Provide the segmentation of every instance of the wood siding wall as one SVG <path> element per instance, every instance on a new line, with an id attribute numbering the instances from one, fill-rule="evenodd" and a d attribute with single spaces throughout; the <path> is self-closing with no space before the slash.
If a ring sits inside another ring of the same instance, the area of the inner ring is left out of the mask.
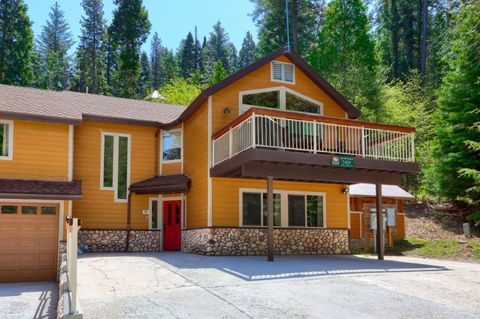
<path id="1" fill-rule="evenodd" d="M 68 176 L 68 154 L 69 132 L 69 126 L 65 124 L 56 124 L 50 123 L 19 120 L 13 120 L 14 124 L 13 135 L 13 160 L 0 160 L 0 178 L 7 178 L 30 179 L 47 180 L 67 180 Z"/>
<path id="2" fill-rule="evenodd" d="M 213 226 L 239 226 L 239 196 L 240 188 L 247 188 L 266 189 L 266 181 L 261 180 L 218 178 L 213 178 L 212 182 L 213 202 Z M 348 228 L 347 202 L 347 196 L 341 192 L 346 185 L 334 184 L 304 183 L 292 182 L 274 181 L 273 190 L 303 191 L 308 192 L 322 192 L 326 193 L 326 222 L 327 228 Z"/>

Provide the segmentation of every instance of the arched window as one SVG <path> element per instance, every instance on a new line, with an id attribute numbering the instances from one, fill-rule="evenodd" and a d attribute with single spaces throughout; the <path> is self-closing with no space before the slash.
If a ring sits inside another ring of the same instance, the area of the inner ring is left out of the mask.
<path id="1" fill-rule="evenodd" d="M 240 91 L 240 99 L 239 103 L 240 107 L 240 113 L 243 113 L 252 107 L 263 107 L 300 112 L 323 114 L 323 104 L 313 99 L 288 88 L 281 86 L 283 87 L 277 87 L 244 91 Z"/>

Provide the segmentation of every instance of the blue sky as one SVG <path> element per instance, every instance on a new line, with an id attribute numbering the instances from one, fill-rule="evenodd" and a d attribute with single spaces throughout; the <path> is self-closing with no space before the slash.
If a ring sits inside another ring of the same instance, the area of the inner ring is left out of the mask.
<path id="1" fill-rule="evenodd" d="M 164 45 L 171 49 L 176 50 L 181 40 L 186 36 L 189 31 L 193 31 L 196 24 L 200 40 L 211 31 L 213 24 L 220 19 L 231 39 L 239 51 L 245 32 L 250 31 L 256 39 L 256 27 L 249 15 L 253 10 L 253 4 L 248 0 L 144 0 L 143 2 L 149 14 L 149 19 L 152 24 L 149 38 L 143 48 L 149 52 L 151 35 L 157 31 Z M 40 33 L 55 0 L 24 0 L 28 7 L 28 12 L 33 25 L 33 31 L 36 36 Z M 83 13 L 81 6 L 81 0 L 57 0 L 62 8 L 69 23 L 73 36 L 77 43 L 80 32 L 80 19 Z M 110 23 L 114 6 L 112 0 L 104 0 L 105 17 Z"/>

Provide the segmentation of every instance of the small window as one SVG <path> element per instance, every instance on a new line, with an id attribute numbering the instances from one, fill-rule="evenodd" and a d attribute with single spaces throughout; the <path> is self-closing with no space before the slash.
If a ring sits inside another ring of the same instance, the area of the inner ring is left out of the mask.
<path id="1" fill-rule="evenodd" d="M 37 214 L 37 206 L 22 206 L 22 214 L 29 215 Z"/>
<path id="2" fill-rule="evenodd" d="M 1 213 L 4 214 L 17 214 L 18 207 L 14 205 L 5 205 L 1 207 Z"/>
<path id="3" fill-rule="evenodd" d="M 56 215 L 57 209 L 56 207 L 44 206 L 42 206 L 41 209 L 41 214 L 46 215 Z"/>
<path id="4" fill-rule="evenodd" d="M 251 94 L 247 94 L 242 96 L 242 103 L 246 105 L 258 106 L 263 107 L 276 108 L 276 109 L 280 108 L 280 91 L 269 91 L 267 92 L 257 93 Z"/>
<path id="5" fill-rule="evenodd" d="M 104 135 L 104 141 L 103 139 L 104 147 L 103 170 L 103 187 L 113 187 L 113 168 L 114 146 L 114 136 L 110 135 Z"/>
<path id="6" fill-rule="evenodd" d="M 294 69 L 294 65 L 290 63 L 279 62 L 277 61 L 272 61 L 272 80 L 293 83 L 295 82 Z"/>
<path id="7" fill-rule="evenodd" d="M 182 131 L 172 131 L 170 132 L 164 131 L 162 141 L 162 161 L 170 161 L 181 160 L 182 156 L 181 143 L 182 135 L 181 137 Z"/>
<path id="8" fill-rule="evenodd" d="M 127 199 L 128 177 L 128 137 L 123 136 L 119 136 L 118 159 L 118 163 L 117 198 L 120 199 Z"/>
<path id="9" fill-rule="evenodd" d="M 152 200 L 151 203 L 151 228 L 153 229 L 157 229 L 161 226 L 159 225 L 158 210 L 158 200 Z"/>
<path id="10" fill-rule="evenodd" d="M 289 222 L 289 226 L 305 226 L 305 196 L 303 195 L 288 195 L 288 206 Z"/>
<path id="11" fill-rule="evenodd" d="M 100 181 L 102 189 L 114 190 L 116 200 L 127 200 L 129 175 L 130 155 L 130 135 L 111 133 L 102 134 L 101 180 Z"/>
<path id="12" fill-rule="evenodd" d="M 0 159 L 11 159 L 12 157 L 13 145 L 12 146 L 13 138 L 13 122 L 9 121 L 0 121 Z"/>

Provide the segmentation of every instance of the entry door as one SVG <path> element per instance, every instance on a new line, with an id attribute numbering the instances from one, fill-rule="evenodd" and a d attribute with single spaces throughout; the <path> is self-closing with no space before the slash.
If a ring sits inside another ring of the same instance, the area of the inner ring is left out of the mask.
<path id="1" fill-rule="evenodd" d="M 163 220 L 164 224 L 163 231 L 164 236 L 163 245 L 163 250 L 181 250 L 181 200 L 173 200 L 169 201 L 164 201 L 163 214 Z"/>

